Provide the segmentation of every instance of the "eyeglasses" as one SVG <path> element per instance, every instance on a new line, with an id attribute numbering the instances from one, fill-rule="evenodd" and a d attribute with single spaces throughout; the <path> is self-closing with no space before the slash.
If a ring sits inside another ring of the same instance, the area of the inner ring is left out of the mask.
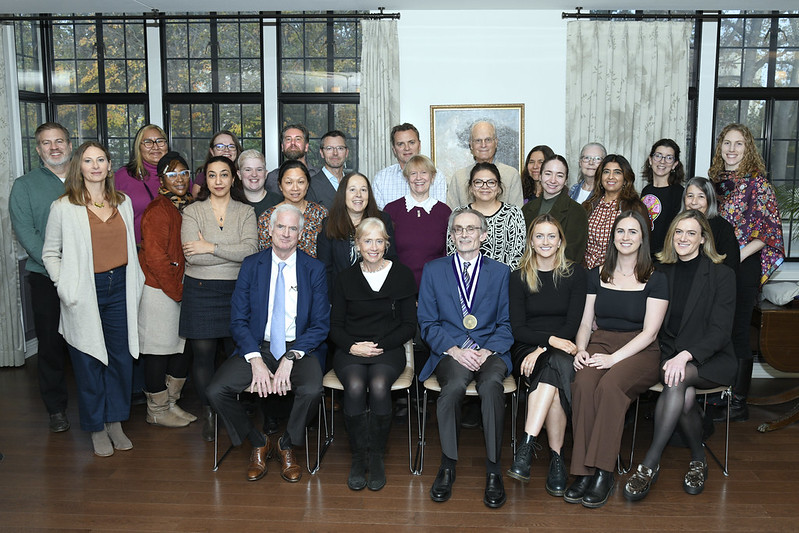
<path id="1" fill-rule="evenodd" d="M 325 152 L 330 153 L 334 151 L 337 152 L 343 152 L 347 150 L 347 146 L 325 146 L 321 149 L 325 151 Z"/>
<path id="2" fill-rule="evenodd" d="M 174 171 L 166 172 L 164 174 L 168 179 L 173 180 L 179 177 L 189 179 L 191 174 L 189 170 L 185 170 L 178 172 Z"/>
<path id="3" fill-rule="evenodd" d="M 213 146 L 216 150 L 220 151 L 229 150 L 227 151 L 232 151 L 236 149 L 236 145 L 234 144 L 230 144 L 218 143 Z"/>
<path id="4" fill-rule="evenodd" d="M 580 156 L 580 161 L 584 163 L 600 163 L 603 159 L 603 157 L 599 156 Z"/>
<path id="5" fill-rule="evenodd" d="M 491 144 L 492 143 L 496 141 L 496 137 L 488 137 L 490 138 L 471 139 L 471 143 L 477 145 Z"/>
<path id="6" fill-rule="evenodd" d="M 484 180 L 476 179 L 472 183 L 475 188 L 481 188 L 486 187 L 492 189 L 498 186 L 498 181 L 492 179 L 488 180 Z"/>
<path id="7" fill-rule="evenodd" d="M 650 155 L 656 161 L 660 162 L 661 160 L 665 160 L 665 162 L 670 163 L 674 162 L 676 158 L 672 155 L 665 155 L 658 152 L 655 153 Z"/>
<path id="8" fill-rule="evenodd" d="M 470 225 L 465 227 L 461 226 L 454 226 L 452 229 L 452 233 L 456 235 L 462 235 L 464 234 L 468 235 L 472 235 L 476 233 L 480 228 L 480 227 Z"/>
<path id="9" fill-rule="evenodd" d="M 143 144 L 146 148 L 151 149 L 155 144 L 159 147 L 163 147 L 167 144 L 167 140 L 164 138 L 159 138 L 155 139 L 144 139 L 141 144 Z"/>

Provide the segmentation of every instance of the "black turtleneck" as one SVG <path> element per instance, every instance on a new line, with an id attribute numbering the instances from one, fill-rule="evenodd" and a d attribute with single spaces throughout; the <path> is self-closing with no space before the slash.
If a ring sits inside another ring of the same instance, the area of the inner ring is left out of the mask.
<path id="1" fill-rule="evenodd" d="M 668 328 L 671 332 L 676 334 L 679 330 L 685 310 L 685 308 L 695 275 L 700 261 L 701 253 L 696 257 L 688 261 L 678 259 L 674 267 L 674 285 L 670 302 L 671 310 L 669 314 Z"/>

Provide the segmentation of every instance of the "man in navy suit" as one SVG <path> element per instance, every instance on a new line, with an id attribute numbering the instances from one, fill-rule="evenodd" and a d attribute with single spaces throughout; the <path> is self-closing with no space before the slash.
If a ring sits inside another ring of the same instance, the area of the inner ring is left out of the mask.
<path id="1" fill-rule="evenodd" d="M 224 422 L 233 444 L 239 446 L 245 437 L 253 446 L 246 478 L 253 482 L 266 474 L 266 461 L 274 451 L 281 466 L 281 475 L 286 481 L 295 482 L 301 478 L 301 468 L 295 459 L 292 446 L 303 444 L 305 428 L 316 412 L 322 393 L 322 380 L 325 352 L 321 349 L 329 331 L 329 303 L 324 264 L 297 249 L 298 238 L 303 228 L 303 217 L 298 209 L 290 205 L 280 205 L 272 214 L 268 226 L 273 247 L 248 257 L 243 261 L 232 298 L 231 333 L 237 347 L 236 353 L 219 368 L 207 390 L 210 404 Z M 248 387 L 262 398 L 270 394 L 284 395 L 293 390 L 294 401 L 284 434 L 273 446 L 269 438 L 254 427 L 236 396 Z"/>
<path id="2" fill-rule="evenodd" d="M 457 254 L 432 261 L 425 266 L 419 291 L 418 316 L 422 337 L 431 348 L 431 355 L 418 378 L 424 382 L 434 371 L 442 389 L 437 402 L 437 415 L 442 451 L 441 466 L 430 492 L 433 501 L 442 502 L 450 499 L 458 453 L 458 437 L 461 408 L 467 385 L 474 379 L 481 402 L 482 421 L 487 453 L 486 463 L 487 473 L 484 503 L 491 508 L 501 507 L 506 499 L 499 462 L 504 420 L 504 404 L 503 381 L 512 367 L 509 351 L 513 342 L 509 317 L 508 266 L 480 255 L 480 245 L 487 237 L 487 223 L 481 212 L 468 208 L 455 209 L 449 219 L 448 231 L 457 249 Z"/>

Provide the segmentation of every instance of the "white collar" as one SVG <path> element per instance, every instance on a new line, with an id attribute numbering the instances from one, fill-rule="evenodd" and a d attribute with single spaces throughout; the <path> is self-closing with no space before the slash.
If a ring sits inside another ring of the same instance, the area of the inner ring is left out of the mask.
<path id="1" fill-rule="evenodd" d="M 406 211 L 410 212 L 413 208 L 418 207 L 424 209 L 428 215 L 434 206 L 438 201 L 430 195 L 424 202 L 419 202 L 413 198 L 410 193 L 405 196 L 405 203 Z"/>

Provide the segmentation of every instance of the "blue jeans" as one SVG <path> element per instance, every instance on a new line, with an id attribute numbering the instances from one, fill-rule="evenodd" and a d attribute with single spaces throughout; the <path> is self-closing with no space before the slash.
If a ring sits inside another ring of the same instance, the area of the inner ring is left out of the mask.
<path id="1" fill-rule="evenodd" d="M 81 429 L 94 432 L 104 430 L 104 423 L 128 420 L 130 412 L 130 394 L 132 383 L 132 359 L 128 346 L 128 332 L 126 302 L 126 271 L 124 266 L 95 275 L 96 294 L 108 358 L 107 366 L 94 357 L 68 345 L 78 390 L 78 397 Z"/>

